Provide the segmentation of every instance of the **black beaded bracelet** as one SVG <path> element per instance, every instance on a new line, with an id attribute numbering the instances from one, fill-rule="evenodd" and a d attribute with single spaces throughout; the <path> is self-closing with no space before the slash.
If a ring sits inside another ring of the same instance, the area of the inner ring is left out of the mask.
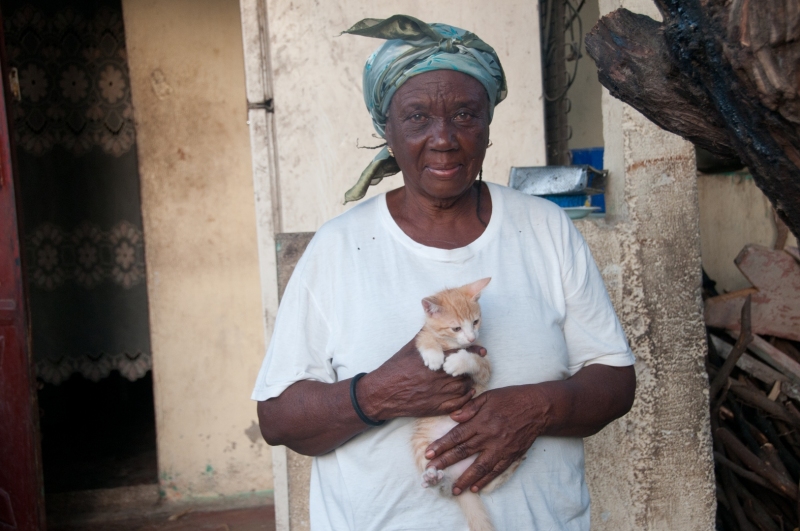
<path id="1" fill-rule="evenodd" d="M 372 420 L 364 414 L 359 405 L 356 396 L 356 388 L 357 382 L 367 373 L 359 373 L 352 378 L 350 386 L 350 396 L 352 405 L 359 418 L 366 424 L 372 426 L 381 426 L 386 422 L 385 420 L 377 421 Z"/>

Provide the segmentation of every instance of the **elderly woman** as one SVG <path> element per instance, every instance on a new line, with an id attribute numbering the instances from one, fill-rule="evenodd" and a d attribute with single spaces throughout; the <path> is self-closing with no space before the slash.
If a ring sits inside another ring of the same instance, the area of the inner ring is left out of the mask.
<path id="1" fill-rule="evenodd" d="M 411 17 L 395 16 L 385 20 L 365 19 L 347 32 L 388 40 L 366 61 L 363 90 L 375 127 L 388 143 L 347 196 L 360 199 L 370 183 L 401 170 L 404 186 L 365 202 L 323 225 L 310 243 L 286 289 L 270 345 L 254 391 L 264 440 L 314 457 L 310 490 L 311 530 L 362 531 L 466 529 L 465 519 L 452 499 L 421 488 L 410 445 L 413 418 L 448 414 L 460 424 L 428 448 L 429 463 L 440 470 L 475 453 L 479 457 L 452 487 L 454 497 L 469 489 L 476 493 L 517 459 L 526 458 L 507 483 L 483 498 L 497 530 L 589 530 L 589 498 L 584 478 L 583 437 L 591 435 L 630 410 L 635 386 L 632 355 L 587 246 L 575 227 L 555 204 L 480 180 L 495 105 L 506 96 L 506 81 L 496 52 L 473 34 L 444 24 L 426 24 Z M 488 276 L 493 280 L 482 296 L 481 354 L 490 356 L 494 370 L 489 390 L 474 399 L 471 380 L 427 369 L 413 343 L 424 317 L 420 301 L 424 296 Z"/>

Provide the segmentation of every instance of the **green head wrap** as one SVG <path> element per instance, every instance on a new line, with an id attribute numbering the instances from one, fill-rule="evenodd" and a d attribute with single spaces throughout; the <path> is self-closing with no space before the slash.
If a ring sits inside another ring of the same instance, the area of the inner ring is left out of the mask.
<path id="1" fill-rule="evenodd" d="M 367 60 L 363 75 L 363 90 L 365 102 L 372 117 L 374 127 L 381 137 L 385 136 L 386 115 L 393 95 L 404 82 L 415 75 L 436 70 L 452 70 L 464 73 L 477 79 L 485 88 L 489 98 L 489 118 L 491 123 L 495 105 L 501 102 L 507 95 L 507 87 L 504 73 L 498 57 L 494 49 L 472 33 L 455 27 L 443 24 L 427 24 L 415 18 L 404 15 L 396 15 L 386 19 L 364 19 L 342 33 L 387 39 Z M 363 198 L 369 186 L 379 183 L 384 177 L 398 173 L 400 168 L 385 146 L 362 173 L 358 181 L 345 195 L 345 203 Z"/>

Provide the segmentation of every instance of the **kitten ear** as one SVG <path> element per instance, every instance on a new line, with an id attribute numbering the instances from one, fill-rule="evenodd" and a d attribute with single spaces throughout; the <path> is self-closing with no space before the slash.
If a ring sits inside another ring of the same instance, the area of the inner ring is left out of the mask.
<path id="1" fill-rule="evenodd" d="M 491 280 L 491 276 L 474 282 L 464 286 L 466 293 L 471 297 L 474 302 L 479 300 L 481 291 L 488 285 Z"/>
<path id="2" fill-rule="evenodd" d="M 440 301 L 434 297 L 427 297 L 422 300 L 422 304 L 425 311 L 428 315 L 432 316 L 437 313 L 441 311 Z"/>

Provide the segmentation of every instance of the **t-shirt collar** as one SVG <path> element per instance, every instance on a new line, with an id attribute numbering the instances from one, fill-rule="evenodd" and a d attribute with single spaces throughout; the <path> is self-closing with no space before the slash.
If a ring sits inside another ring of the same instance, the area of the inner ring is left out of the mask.
<path id="1" fill-rule="evenodd" d="M 498 186 L 492 183 L 486 183 L 491 196 L 492 206 L 491 218 L 485 230 L 475 241 L 464 247 L 453 249 L 442 249 L 423 245 L 413 240 L 397 225 L 388 208 L 385 192 L 378 198 L 379 216 L 382 222 L 392 237 L 415 254 L 424 258 L 441 262 L 462 263 L 468 261 L 495 237 L 499 229 L 503 215 L 503 199 Z"/>

